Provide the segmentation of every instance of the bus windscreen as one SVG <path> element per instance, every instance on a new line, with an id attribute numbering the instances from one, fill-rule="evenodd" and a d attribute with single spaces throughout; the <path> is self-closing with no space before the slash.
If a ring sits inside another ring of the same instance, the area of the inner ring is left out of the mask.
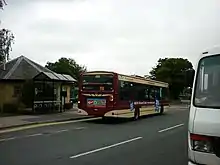
<path id="1" fill-rule="evenodd" d="M 113 75 L 109 74 L 110 75 L 106 74 L 102 74 L 98 75 L 83 75 L 82 80 L 82 89 L 84 90 L 95 91 L 99 90 L 97 91 L 106 91 L 113 90 Z"/>
<path id="2" fill-rule="evenodd" d="M 196 84 L 194 94 L 194 100 L 193 102 L 195 107 L 212 108 L 220 108 L 220 91 L 219 93 L 220 85 L 220 55 L 216 55 L 212 56 L 204 57 L 204 58 L 200 60 L 198 67 L 197 75 L 196 79 Z"/>

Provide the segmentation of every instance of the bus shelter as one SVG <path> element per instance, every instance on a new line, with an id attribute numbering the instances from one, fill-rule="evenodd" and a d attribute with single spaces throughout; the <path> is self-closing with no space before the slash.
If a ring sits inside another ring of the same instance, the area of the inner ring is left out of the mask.
<path id="1" fill-rule="evenodd" d="M 70 91 L 73 87 L 76 80 L 71 77 L 71 76 L 63 74 L 59 74 L 52 72 L 41 72 L 33 78 L 34 86 L 34 91 L 33 108 L 32 106 L 33 111 L 47 112 L 58 111 L 62 112 L 64 109 L 64 104 L 69 103 L 70 99 L 66 98 L 70 95 Z"/>

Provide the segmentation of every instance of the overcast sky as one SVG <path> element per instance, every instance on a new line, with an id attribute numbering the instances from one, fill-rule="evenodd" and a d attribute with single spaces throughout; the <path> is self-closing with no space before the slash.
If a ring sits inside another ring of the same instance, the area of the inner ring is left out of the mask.
<path id="1" fill-rule="evenodd" d="M 6 0 L 8 4 L 3 11 L 0 12 L 1 27 L 11 29 L 15 35 L 16 40 L 11 53 L 11 58 L 17 57 L 23 55 L 43 65 L 48 61 L 53 62 L 62 57 L 74 58 L 78 63 L 86 65 L 89 70 L 110 70 L 126 74 L 136 74 L 141 75 L 148 74 L 149 70 L 154 66 L 159 58 L 170 57 L 179 57 L 188 58 L 193 64 L 201 51 L 220 43 L 220 0 L 116 0 Z"/>

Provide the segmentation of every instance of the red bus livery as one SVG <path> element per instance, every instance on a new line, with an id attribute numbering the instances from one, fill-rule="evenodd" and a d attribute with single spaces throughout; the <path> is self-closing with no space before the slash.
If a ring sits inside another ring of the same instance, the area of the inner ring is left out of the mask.
<path id="1" fill-rule="evenodd" d="M 165 111 L 167 106 L 169 106 L 168 93 L 168 84 L 163 82 L 147 79 L 141 77 L 131 76 L 124 75 L 112 72 L 100 71 L 95 71 L 91 72 L 86 72 L 80 76 L 79 87 L 79 95 L 78 106 L 79 108 L 78 113 L 84 115 L 96 116 L 101 117 L 109 116 L 114 117 L 133 117 L 137 119 L 142 115 L 157 114 L 161 114 Z"/>

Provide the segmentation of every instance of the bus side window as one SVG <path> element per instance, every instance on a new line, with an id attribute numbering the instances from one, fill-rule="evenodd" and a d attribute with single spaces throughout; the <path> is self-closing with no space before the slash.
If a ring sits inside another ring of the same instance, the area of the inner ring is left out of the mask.
<path id="1" fill-rule="evenodd" d="M 166 100 L 168 99 L 168 88 L 164 88 L 163 86 L 162 91 L 162 95 L 161 99 Z"/>
<path id="2" fill-rule="evenodd" d="M 155 101 L 155 91 L 154 87 L 151 86 L 149 89 L 149 101 Z"/>
<path id="3" fill-rule="evenodd" d="M 137 101 L 147 101 L 149 100 L 149 96 L 147 95 L 149 95 L 148 86 L 144 84 L 133 83 L 133 88 L 131 88 L 132 99 L 136 100 Z"/>
<path id="4" fill-rule="evenodd" d="M 129 101 L 130 99 L 131 92 L 132 86 L 130 82 L 122 81 L 120 79 L 119 84 L 120 84 L 119 89 L 119 99 L 125 101 Z"/>
<path id="5" fill-rule="evenodd" d="M 162 87 L 160 87 L 159 90 L 159 95 L 161 99 L 163 98 L 162 91 Z"/>
<path id="6" fill-rule="evenodd" d="M 160 100 L 161 99 L 160 92 L 160 87 L 155 87 L 155 97 Z"/>
<path id="7" fill-rule="evenodd" d="M 145 90 L 145 99 L 146 101 L 150 101 L 150 95 L 149 97 L 150 91 L 148 86 L 146 86 L 144 92 Z"/>

